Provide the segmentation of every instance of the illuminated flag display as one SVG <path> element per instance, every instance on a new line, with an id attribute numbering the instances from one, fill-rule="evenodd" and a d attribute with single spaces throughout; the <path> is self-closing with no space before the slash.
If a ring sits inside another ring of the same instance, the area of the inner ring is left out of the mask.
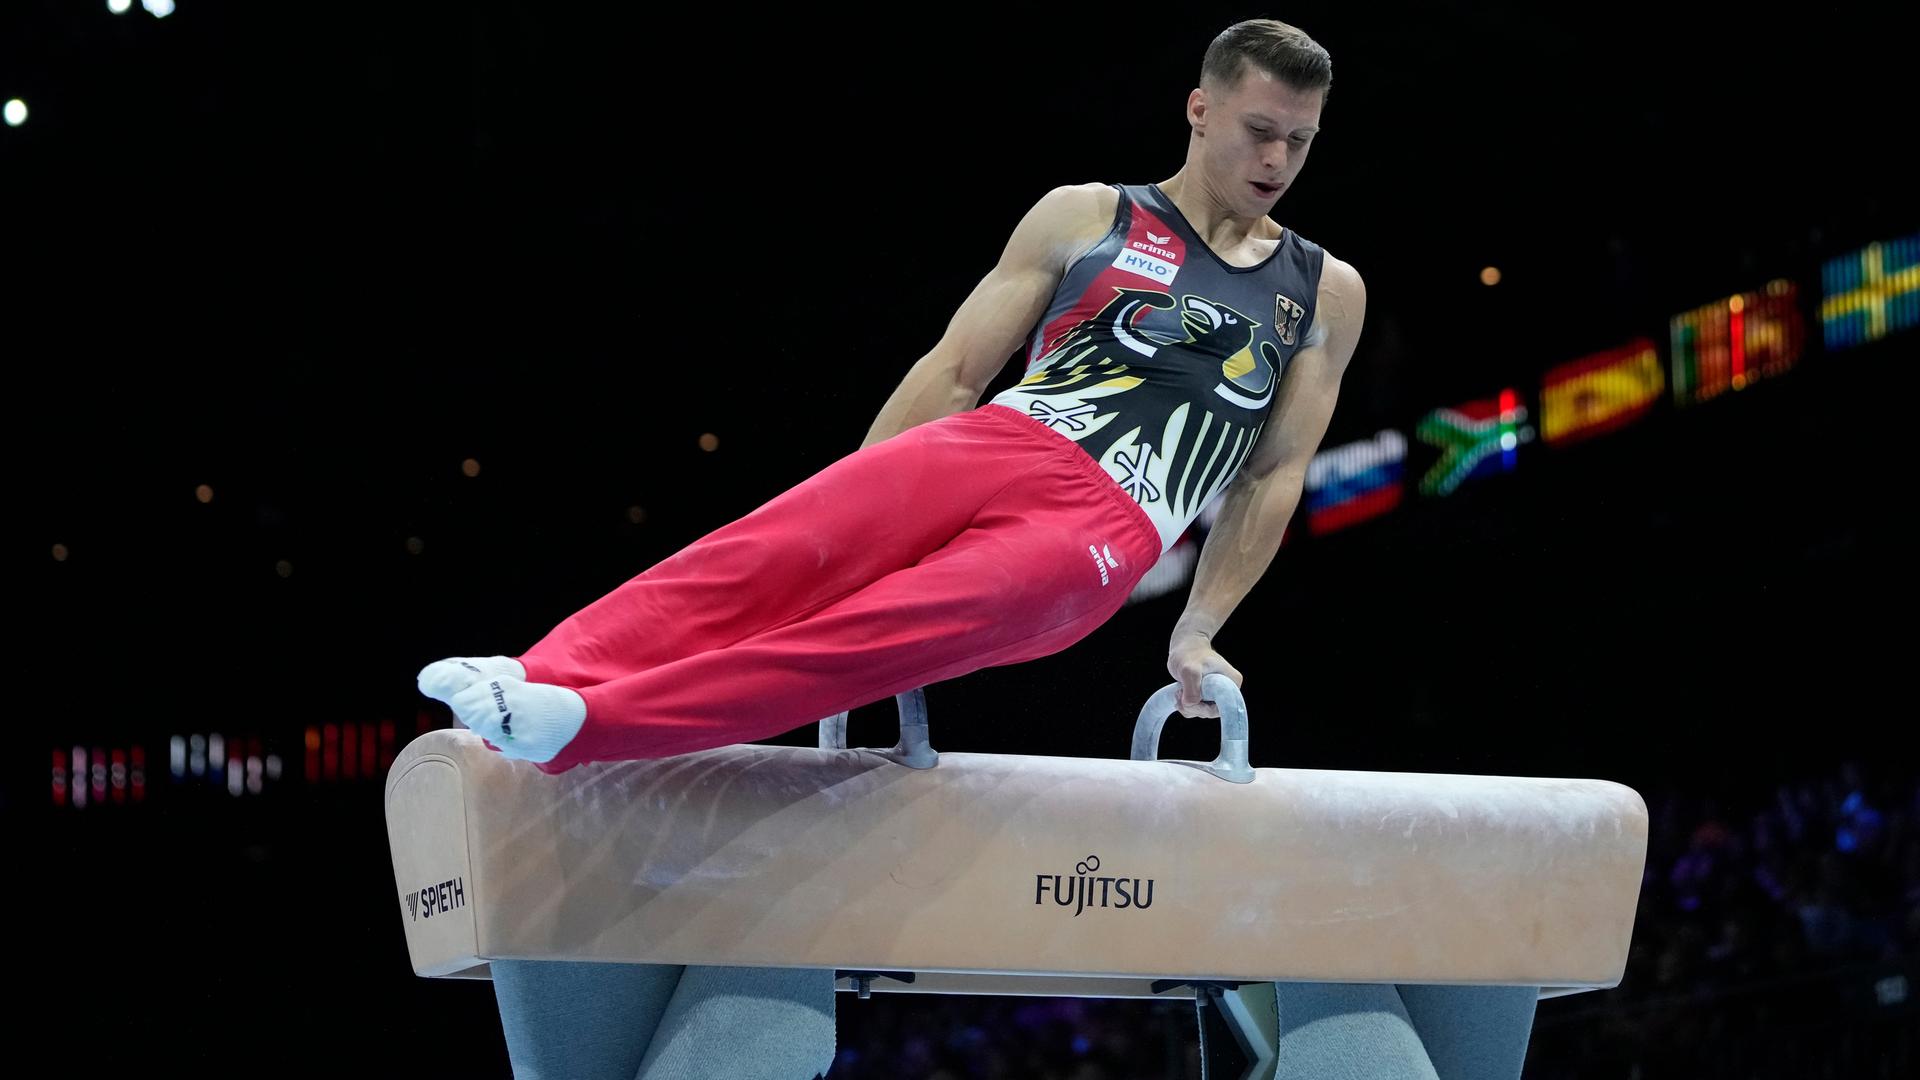
<path id="1" fill-rule="evenodd" d="M 1828 261 L 1822 270 L 1823 294 L 1820 312 L 1826 346 L 1830 351 L 1851 348 L 1920 324 L 1920 233 L 1886 242 L 1870 244 L 1860 251 Z"/>
<path id="2" fill-rule="evenodd" d="M 1541 435 L 1548 444 L 1565 444 L 1613 431 L 1645 415 L 1664 390 L 1664 373 L 1654 344 L 1648 339 L 1639 339 L 1623 347 L 1578 359 L 1551 369 L 1543 377 L 1541 400 Z"/>
<path id="3" fill-rule="evenodd" d="M 1741 390 L 1759 378 L 1778 376 L 1794 368 L 1801 354 L 1805 329 L 1798 305 L 1798 289 L 1791 281 L 1774 280 L 1761 291 L 1742 293 L 1673 317 L 1671 324 L 1673 394 L 1677 404 L 1686 405 L 1704 402 L 1730 390 Z"/>
<path id="4" fill-rule="evenodd" d="M 1449 495 L 1468 478 L 1510 472 L 1516 467 L 1518 446 L 1533 439 L 1533 429 L 1524 423 L 1529 415 L 1513 390 L 1507 388 L 1495 398 L 1468 402 L 1455 407 L 1435 409 L 1416 426 L 1416 437 L 1440 450 L 1439 458 L 1420 480 L 1420 492 L 1430 495 Z"/>
<path id="5" fill-rule="evenodd" d="M 1386 513 L 1398 505 L 1402 499 L 1404 467 L 1407 447 L 1404 437 L 1394 430 L 1384 430 L 1371 439 L 1353 442 L 1318 452 L 1310 463 L 1305 482 L 1310 535 L 1323 535 Z"/>

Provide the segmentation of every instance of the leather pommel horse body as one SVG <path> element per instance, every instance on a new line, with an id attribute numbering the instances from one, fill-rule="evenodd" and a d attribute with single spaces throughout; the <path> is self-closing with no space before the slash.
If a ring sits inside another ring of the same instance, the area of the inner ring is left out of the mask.
<path id="1" fill-rule="evenodd" d="M 1648 816 L 1637 792 L 1607 780 L 1248 768 L 1246 706 L 1230 680 L 1211 674 L 1202 685 L 1222 711 L 1222 754 L 1212 763 L 1158 760 L 1159 731 L 1177 705 L 1177 683 L 1155 694 L 1138 718 L 1131 760 L 933 752 L 920 690 L 901 695 L 902 741 L 890 751 L 844 747 L 845 713 L 821 723 L 820 748 L 737 744 L 665 759 L 593 764 L 554 777 L 493 752 L 468 730 L 429 731 L 407 746 L 389 771 L 384 798 L 401 918 L 417 975 L 487 979 L 491 959 L 833 968 L 852 991 L 1191 999 L 1225 983 L 1286 981 L 1540 986 L 1543 997 L 1617 985 L 1623 976 L 1645 861 Z"/>

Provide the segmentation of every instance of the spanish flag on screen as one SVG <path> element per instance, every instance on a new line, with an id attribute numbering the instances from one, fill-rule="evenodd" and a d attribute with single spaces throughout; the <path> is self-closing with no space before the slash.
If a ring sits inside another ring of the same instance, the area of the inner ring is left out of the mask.
<path id="1" fill-rule="evenodd" d="M 1542 379 L 1542 436 L 1548 444 L 1564 444 L 1611 432 L 1644 416 L 1665 390 L 1664 372 L 1654 343 L 1644 337 L 1621 347 L 1587 356 L 1550 369 Z"/>

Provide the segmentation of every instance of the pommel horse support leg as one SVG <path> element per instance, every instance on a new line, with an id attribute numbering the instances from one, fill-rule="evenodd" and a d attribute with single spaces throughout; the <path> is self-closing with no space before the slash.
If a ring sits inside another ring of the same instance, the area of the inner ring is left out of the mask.
<path id="1" fill-rule="evenodd" d="M 1202 691 L 1221 707 L 1221 753 L 1210 763 L 1158 759 L 1159 732 L 1177 707 L 1177 683 L 1157 691 L 1139 714 L 1130 760 L 933 752 L 920 690 L 901 695 L 902 741 L 889 751 L 844 747 L 845 714 L 822 722 L 819 748 L 738 744 L 665 759 L 594 764 L 555 777 L 492 752 L 466 730 L 429 731 L 404 749 L 387 778 L 386 809 L 402 921 L 416 974 L 487 979 L 491 961 L 516 960 L 832 970 L 838 987 L 863 997 L 879 992 L 1194 999 L 1202 1021 L 1229 1033 L 1249 1076 L 1273 1076 L 1281 1009 L 1298 984 L 1370 984 L 1398 995 L 1414 1028 L 1444 1012 L 1421 988 L 1527 987 L 1526 1001 L 1618 985 L 1625 969 L 1647 846 L 1647 807 L 1633 789 L 1606 780 L 1249 768 L 1246 705 L 1230 679 L 1209 674 Z"/>

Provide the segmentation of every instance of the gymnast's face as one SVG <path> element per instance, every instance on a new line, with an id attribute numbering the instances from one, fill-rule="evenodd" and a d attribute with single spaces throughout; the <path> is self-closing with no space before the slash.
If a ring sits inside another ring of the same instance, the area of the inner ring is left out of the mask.
<path id="1" fill-rule="evenodd" d="M 1211 93 L 1203 86 L 1190 93 L 1187 115 L 1195 133 L 1201 171 L 1214 195 L 1230 210 L 1250 216 L 1265 215 L 1288 188 L 1304 164 L 1318 126 L 1324 94 L 1323 90 L 1299 91 L 1255 66 L 1247 65 L 1237 88 Z"/>

